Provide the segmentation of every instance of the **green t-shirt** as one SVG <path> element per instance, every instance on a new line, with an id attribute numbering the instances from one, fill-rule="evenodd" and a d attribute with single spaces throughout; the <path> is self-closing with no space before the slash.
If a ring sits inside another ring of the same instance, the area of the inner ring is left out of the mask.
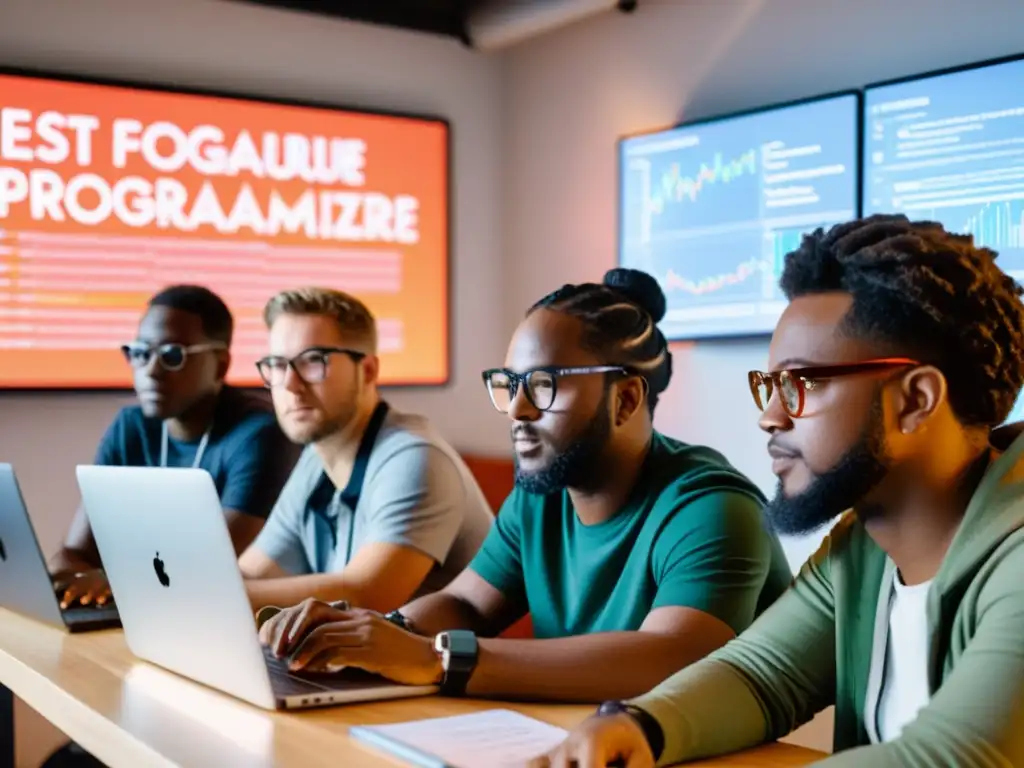
<path id="1" fill-rule="evenodd" d="M 589 527 L 579 522 L 566 491 L 545 496 L 514 489 L 502 506 L 496 522 L 470 567 L 480 576 L 531 615 L 536 638 L 553 638 L 600 632 L 638 630 L 649 612 L 663 606 L 691 607 L 715 616 L 740 633 L 791 584 L 792 574 L 778 539 L 766 528 L 761 514 L 765 499 L 756 486 L 711 448 L 688 445 L 655 432 L 650 450 L 636 484 L 622 510 L 607 521 Z"/>

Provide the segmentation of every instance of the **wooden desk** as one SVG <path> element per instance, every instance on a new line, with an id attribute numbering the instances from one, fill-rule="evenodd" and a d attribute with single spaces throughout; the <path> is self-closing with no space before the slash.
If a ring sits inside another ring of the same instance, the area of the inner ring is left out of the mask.
<path id="1" fill-rule="evenodd" d="M 468 713 L 485 708 L 507 707 L 569 729 L 593 711 L 593 707 L 501 703 L 431 697 L 285 713 L 265 711 L 135 659 L 127 649 L 119 630 L 72 635 L 0 609 L 0 683 L 53 723 L 59 729 L 113 768 L 185 766 L 199 768 L 295 766 L 363 767 L 399 764 L 347 738 L 350 725 L 387 723 Z M 823 754 L 791 745 L 776 744 L 698 765 L 741 768 L 808 765 Z M 14 740 L 7 703 L 0 702 L 0 742 L 5 728 Z M 0 768 L 13 767 L 13 757 L 0 756 Z"/>

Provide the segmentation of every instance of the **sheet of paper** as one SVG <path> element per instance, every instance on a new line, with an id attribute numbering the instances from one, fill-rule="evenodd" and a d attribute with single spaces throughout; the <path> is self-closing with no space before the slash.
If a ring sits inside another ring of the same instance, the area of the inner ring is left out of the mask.
<path id="1" fill-rule="evenodd" d="M 448 764 L 460 768 L 504 768 L 521 767 L 529 760 L 556 747 L 568 735 L 565 730 L 510 710 L 496 709 L 467 715 L 432 719 L 364 728 L 439 758 Z"/>

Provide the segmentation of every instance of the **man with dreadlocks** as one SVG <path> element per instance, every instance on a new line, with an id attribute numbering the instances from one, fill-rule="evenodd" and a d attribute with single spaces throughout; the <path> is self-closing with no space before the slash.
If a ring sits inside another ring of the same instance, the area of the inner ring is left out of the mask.
<path id="1" fill-rule="evenodd" d="M 835 704 L 834 753 L 822 765 L 919 768 L 1024 765 L 1024 439 L 1021 424 L 1002 426 L 1024 382 L 1024 308 L 1021 288 L 995 265 L 996 254 L 936 224 L 880 215 L 814 232 L 786 260 L 781 285 L 791 302 L 776 327 L 769 354 L 770 372 L 751 371 L 750 382 L 780 487 L 767 512 L 778 531 L 808 533 L 842 515 L 786 594 L 736 641 L 628 703 L 607 704 L 537 766 L 589 768 L 618 760 L 634 768 L 672 764 L 738 750 L 783 736 L 827 706 Z"/>
<path id="2" fill-rule="evenodd" d="M 262 628 L 264 642 L 299 669 L 339 665 L 360 667 L 406 684 L 440 684 L 443 694 L 590 702 L 639 694 L 673 672 L 705 656 L 742 631 L 787 588 L 793 577 L 778 541 L 762 522 L 764 498 L 753 484 L 713 450 L 680 442 L 652 430 L 653 408 L 671 378 L 671 356 L 656 323 L 665 313 L 665 298 L 654 279 L 644 273 L 617 268 L 601 284 L 567 285 L 535 304 L 516 331 L 503 366 L 483 373 L 494 406 L 510 416 L 518 485 L 501 508 L 497 522 L 470 566 L 439 592 L 423 597 L 385 618 L 369 612 L 338 610 L 322 603 L 308 603 L 278 616 Z M 530 612 L 537 640 L 497 638 L 503 630 Z"/>

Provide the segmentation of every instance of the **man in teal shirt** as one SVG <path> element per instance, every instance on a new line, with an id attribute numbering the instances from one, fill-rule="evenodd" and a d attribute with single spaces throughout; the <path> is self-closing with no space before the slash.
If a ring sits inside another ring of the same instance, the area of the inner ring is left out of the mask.
<path id="1" fill-rule="evenodd" d="M 671 378 L 671 355 L 656 323 L 665 313 L 665 297 L 648 274 L 618 268 L 607 275 L 603 284 L 568 285 L 536 303 L 516 332 L 503 367 L 483 373 L 494 406 L 511 418 L 517 486 L 500 511 L 497 522 L 471 565 L 442 591 L 419 599 L 387 617 L 310 602 L 279 614 L 261 627 L 262 640 L 299 670 L 339 665 L 357 666 L 407 684 L 439 684 L 444 694 L 578 701 L 636 694 L 717 648 L 742 631 L 788 587 L 792 577 L 779 543 L 762 524 L 763 495 L 716 451 L 679 442 L 653 431 L 653 408 Z M 502 631 L 529 612 L 537 640 L 498 639 Z"/>

